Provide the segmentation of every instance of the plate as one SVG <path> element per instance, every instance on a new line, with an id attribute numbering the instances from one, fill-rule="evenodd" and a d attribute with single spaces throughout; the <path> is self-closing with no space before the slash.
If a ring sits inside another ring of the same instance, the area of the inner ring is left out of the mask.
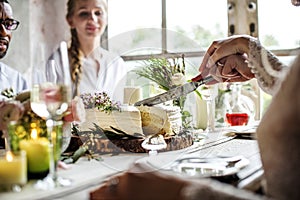
<path id="1" fill-rule="evenodd" d="M 233 175 L 237 173 L 243 168 L 249 164 L 249 160 L 242 156 L 235 156 L 233 157 L 229 157 L 203 158 L 191 157 L 181 158 L 180 160 L 176 160 L 174 164 L 171 167 L 172 170 L 182 175 L 194 177 L 220 177 Z"/>
<path id="2" fill-rule="evenodd" d="M 239 138 L 252 139 L 256 139 L 256 131 L 257 127 L 255 126 L 233 126 L 226 130 L 227 133 L 224 135 L 232 137 L 233 136 L 237 136 Z"/>

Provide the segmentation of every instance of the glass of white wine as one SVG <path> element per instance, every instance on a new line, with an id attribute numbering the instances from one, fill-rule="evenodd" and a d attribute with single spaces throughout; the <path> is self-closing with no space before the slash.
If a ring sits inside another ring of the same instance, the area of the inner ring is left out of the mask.
<path id="1" fill-rule="evenodd" d="M 58 62 L 54 60 L 49 60 L 40 62 L 33 66 L 31 81 L 32 82 L 31 95 L 31 109 L 39 116 L 46 120 L 47 130 L 49 142 L 50 161 L 49 172 L 48 176 L 44 179 L 37 182 L 36 187 L 47 190 L 54 187 L 71 185 L 71 181 L 58 176 L 57 173 L 57 165 L 60 157 L 62 140 L 62 131 L 58 128 L 62 123 L 62 119 L 66 112 L 71 101 L 71 83 L 69 66 L 67 58 L 67 48 L 66 43 L 62 42 L 58 50 L 61 56 L 62 62 Z"/>

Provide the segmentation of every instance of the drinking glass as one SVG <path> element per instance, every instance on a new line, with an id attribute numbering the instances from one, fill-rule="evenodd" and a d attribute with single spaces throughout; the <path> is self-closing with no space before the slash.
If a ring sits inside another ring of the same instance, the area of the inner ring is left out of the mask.
<path id="1" fill-rule="evenodd" d="M 57 176 L 57 166 L 61 152 L 60 150 L 62 142 L 62 131 L 60 123 L 62 123 L 62 118 L 67 110 L 71 100 L 71 81 L 69 67 L 67 60 L 67 48 L 66 43 L 60 43 L 59 52 L 62 62 L 58 62 L 54 60 L 41 61 L 33 66 L 32 76 L 31 101 L 31 108 L 36 114 L 46 120 L 47 131 L 49 142 L 50 162 L 49 173 L 47 177 L 41 181 L 38 181 L 36 185 L 38 188 L 45 189 L 53 188 L 53 187 L 70 185 L 72 183 L 68 180 Z"/>
<path id="2" fill-rule="evenodd" d="M 212 85 L 206 85 L 202 88 L 201 93 L 202 98 L 206 101 L 207 107 L 207 127 L 205 131 L 207 133 L 216 131 L 215 130 L 215 98 L 217 97 L 218 93 L 218 85 L 216 84 Z"/>

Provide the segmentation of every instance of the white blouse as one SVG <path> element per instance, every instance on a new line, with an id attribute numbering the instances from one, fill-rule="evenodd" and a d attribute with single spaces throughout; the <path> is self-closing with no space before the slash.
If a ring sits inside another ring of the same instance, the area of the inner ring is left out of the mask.
<path id="1" fill-rule="evenodd" d="M 104 49 L 100 47 L 95 49 L 93 53 L 82 59 L 82 77 L 79 86 L 79 90 L 80 94 L 87 93 L 106 92 L 113 101 L 119 101 L 123 104 L 124 92 L 124 88 L 126 84 L 127 78 L 127 71 L 125 63 L 121 57 Z M 60 69 L 61 61 L 58 50 L 49 58 L 56 60 L 57 64 L 57 71 L 58 77 L 63 78 L 60 76 L 62 73 Z M 73 92 L 75 88 L 73 85 Z"/>

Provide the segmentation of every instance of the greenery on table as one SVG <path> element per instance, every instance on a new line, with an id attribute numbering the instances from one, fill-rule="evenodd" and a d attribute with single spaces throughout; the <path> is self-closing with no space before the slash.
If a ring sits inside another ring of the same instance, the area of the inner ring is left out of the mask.
<path id="1" fill-rule="evenodd" d="M 174 84 L 173 77 L 177 74 L 181 74 L 185 77 L 185 65 L 184 54 L 180 57 L 174 58 L 169 60 L 165 58 L 152 58 L 148 60 L 142 62 L 142 66 L 133 71 L 138 75 L 148 79 L 156 83 L 160 89 L 167 91 L 172 88 L 179 86 L 179 85 Z M 186 129 L 191 127 L 191 121 L 189 121 L 191 115 L 188 111 L 184 110 L 184 106 L 186 98 L 186 96 L 182 96 L 178 98 L 173 100 L 173 106 L 179 106 L 181 111 L 182 117 L 182 126 Z"/>
<path id="2" fill-rule="evenodd" d="M 179 59 L 180 58 L 176 58 L 172 59 L 173 63 L 172 63 L 168 60 L 165 58 L 152 58 L 142 62 L 142 67 L 134 71 L 137 74 L 142 77 L 144 77 L 156 83 L 162 89 L 167 91 L 171 88 L 175 87 L 177 86 L 172 83 L 172 77 L 177 73 L 181 73 L 185 76 L 185 67 L 184 56 L 182 56 L 182 61 L 180 64 Z"/>

